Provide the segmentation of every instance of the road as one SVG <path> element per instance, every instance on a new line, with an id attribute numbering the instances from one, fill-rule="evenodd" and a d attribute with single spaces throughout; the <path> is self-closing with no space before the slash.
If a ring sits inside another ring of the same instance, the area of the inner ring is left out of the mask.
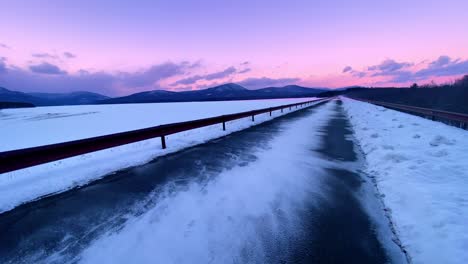
<path id="1" fill-rule="evenodd" d="M 387 223 L 369 180 L 358 172 L 364 162 L 352 140 L 352 132 L 338 100 L 287 115 L 214 141 L 159 158 L 145 165 L 117 172 L 90 185 L 19 207 L 0 216 L 0 263 L 78 263 L 148 263 L 153 262 L 200 263 L 400 263 L 405 259 L 393 241 Z"/>

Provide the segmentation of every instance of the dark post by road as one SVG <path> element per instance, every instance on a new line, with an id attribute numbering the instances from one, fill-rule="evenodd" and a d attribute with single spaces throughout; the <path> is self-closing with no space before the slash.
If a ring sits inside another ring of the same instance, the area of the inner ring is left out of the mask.
<path id="1" fill-rule="evenodd" d="M 225 123 L 224 120 L 222 124 L 223 126 L 223 131 L 227 130 L 226 129 Z"/>
<path id="2" fill-rule="evenodd" d="M 166 149 L 166 145 L 165 136 L 161 136 L 161 141 L 162 149 Z"/>
<path id="3" fill-rule="evenodd" d="M 253 114 L 251 120 L 252 118 L 252 122 L 254 122 L 255 121 L 254 116 Z"/>

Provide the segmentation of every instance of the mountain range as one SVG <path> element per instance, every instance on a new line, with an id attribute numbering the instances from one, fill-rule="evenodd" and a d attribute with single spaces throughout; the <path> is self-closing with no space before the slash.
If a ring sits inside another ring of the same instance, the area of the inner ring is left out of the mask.
<path id="1" fill-rule="evenodd" d="M 98 101 L 103 100 L 109 99 L 109 97 L 100 94 L 89 92 L 84 91 L 67 93 L 27 93 L 9 90 L 5 88 L 0 87 L 0 102 L 4 102 L 25 103 L 31 104 L 35 106 L 46 106 L 69 105 L 92 104 Z"/>
<path id="2" fill-rule="evenodd" d="M 127 96 L 111 98 L 100 94 L 89 92 L 55 93 L 28 93 L 13 91 L 0 87 L 0 102 L 28 103 L 37 106 L 75 105 L 88 104 L 107 104 L 130 103 L 180 102 L 201 101 L 240 100 L 303 97 L 311 97 L 328 90 L 323 88 L 310 88 L 294 85 L 290 85 L 282 87 L 270 87 L 254 90 L 250 90 L 237 84 L 232 83 L 228 83 L 214 87 L 200 90 L 176 92 L 163 90 L 156 90 L 136 93 Z"/>

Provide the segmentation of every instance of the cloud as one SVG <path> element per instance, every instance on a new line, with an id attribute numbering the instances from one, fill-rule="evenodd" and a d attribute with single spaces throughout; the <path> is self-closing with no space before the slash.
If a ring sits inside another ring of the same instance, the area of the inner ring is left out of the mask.
<path id="1" fill-rule="evenodd" d="M 352 70 L 352 67 L 351 66 L 347 66 L 341 71 L 344 73 L 348 72 Z"/>
<path id="2" fill-rule="evenodd" d="M 66 71 L 61 70 L 58 66 L 45 62 L 43 62 L 43 63 L 35 65 L 31 65 L 29 68 L 32 72 L 42 74 L 53 74 L 51 75 L 60 74 L 67 74 Z"/>
<path id="3" fill-rule="evenodd" d="M 197 82 L 198 80 L 202 80 L 204 77 L 200 75 L 195 75 L 193 76 L 181 79 L 177 81 L 170 85 L 172 86 L 181 85 L 179 84 L 186 85 L 193 84 Z"/>
<path id="4" fill-rule="evenodd" d="M 236 73 L 241 74 L 246 73 L 251 71 L 251 69 L 250 68 L 246 68 L 246 69 L 241 70 Z"/>
<path id="5" fill-rule="evenodd" d="M 5 73 L 7 72 L 6 63 L 5 64 L 6 58 L 4 57 L 0 57 L 0 74 Z"/>
<path id="6" fill-rule="evenodd" d="M 0 43 L 0 48 L 10 49 L 12 48 L 7 45 L 3 43 Z"/>
<path id="7" fill-rule="evenodd" d="M 430 63 L 428 67 L 420 70 L 414 73 L 414 76 L 418 78 L 425 78 L 435 76 L 439 77 L 442 76 L 452 76 L 466 74 L 468 73 L 468 60 L 459 60 L 461 59 L 454 60 L 447 56 L 440 56 L 438 59 Z"/>
<path id="8" fill-rule="evenodd" d="M 163 79 L 174 76 L 184 73 L 186 68 L 190 68 L 193 66 L 191 64 L 166 62 L 161 64 L 154 65 L 144 70 L 132 73 L 120 73 L 119 78 L 124 85 L 132 87 L 141 87 L 152 86 L 157 82 Z"/>
<path id="9" fill-rule="evenodd" d="M 114 75 L 104 72 L 91 73 L 84 71 L 80 71 L 75 74 L 49 75 L 39 74 L 34 74 L 27 70 L 15 67 L 8 69 L 7 74 L 3 74 L 0 80 L 0 86 L 12 90 L 18 90 L 26 92 L 40 92 L 63 93 L 77 91 L 88 91 L 100 93 L 108 95 L 113 95 L 117 94 L 116 79 Z"/>
<path id="10" fill-rule="evenodd" d="M 226 78 L 227 77 L 237 72 L 236 68 L 231 66 L 222 71 L 212 73 L 204 75 L 196 75 L 181 79 L 171 84 L 171 86 L 182 85 L 188 85 L 193 84 L 200 80 L 208 80 L 208 81 Z"/>
<path id="11" fill-rule="evenodd" d="M 215 72 L 215 73 L 205 75 L 204 78 L 206 80 L 210 80 L 221 79 L 226 77 L 236 72 L 236 68 L 232 67 L 230 67 L 224 70 L 219 72 Z"/>
<path id="12" fill-rule="evenodd" d="M 436 60 L 430 63 L 429 62 L 429 67 L 432 68 L 443 67 L 445 65 L 449 64 L 451 62 L 451 58 L 449 56 L 443 55 Z"/>
<path id="13" fill-rule="evenodd" d="M 43 58 L 47 59 L 48 58 L 55 59 L 59 58 L 57 56 L 52 54 L 46 53 L 33 53 L 32 56 L 36 58 Z"/>
<path id="14" fill-rule="evenodd" d="M 300 78 L 281 78 L 275 79 L 264 77 L 260 77 L 262 78 L 248 78 L 236 83 L 238 84 L 246 87 L 252 89 L 268 87 L 279 87 L 287 85 L 293 84 L 301 80 Z"/>
<path id="15" fill-rule="evenodd" d="M 468 73 L 468 60 L 454 59 L 444 54 L 433 61 L 422 63 L 426 66 L 417 70 L 410 69 L 416 64 L 407 62 L 397 62 L 394 60 L 388 59 L 381 63 L 382 64 L 367 67 L 367 71 L 359 71 L 349 70 L 348 72 L 355 77 L 362 78 L 366 76 L 376 77 L 377 76 L 386 76 L 391 78 L 387 82 L 400 83 L 419 81 L 427 80 L 434 77 L 441 77 L 462 75 Z"/>
<path id="16" fill-rule="evenodd" d="M 5 58 L 0 61 L 0 65 L 5 73 L 1 73 L 0 86 L 13 90 L 19 90 L 27 92 L 43 92 L 62 93 L 76 91 L 90 91 L 110 95 L 121 95 L 159 88 L 159 81 L 184 73 L 188 70 L 198 66 L 194 63 L 176 63 L 168 62 L 154 65 L 136 72 L 121 72 L 113 73 L 102 71 L 96 72 L 92 72 L 85 70 L 80 70 L 74 73 L 66 73 L 57 66 L 49 63 L 43 63 L 31 66 L 27 69 L 11 66 L 7 68 L 4 62 Z"/>
<path id="17" fill-rule="evenodd" d="M 374 76 L 383 75 L 390 75 L 394 72 L 411 66 L 415 64 L 411 63 L 403 62 L 400 63 L 395 61 L 391 59 L 384 60 L 381 64 L 368 67 L 369 72 L 370 71 L 376 71 L 376 73 L 374 73 Z"/>
<path id="18" fill-rule="evenodd" d="M 70 58 L 76 58 L 76 55 L 70 52 L 63 52 L 63 56 L 66 58 L 72 59 Z"/>
<path id="19" fill-rule="evenodd" d="M 362 78 L 368 75 L 367 74 L 366 72 L 358 71 L 354 71 L 354 70 L 351 72 L 352 76 L 359 78 Z"/>
<path id="20" fill-rule="evenodd" d="M 246 66 L 250 64 L 250 62 L 248 61 L 243 61 L 245 62 L 241 63 L 241 65 Z"/>

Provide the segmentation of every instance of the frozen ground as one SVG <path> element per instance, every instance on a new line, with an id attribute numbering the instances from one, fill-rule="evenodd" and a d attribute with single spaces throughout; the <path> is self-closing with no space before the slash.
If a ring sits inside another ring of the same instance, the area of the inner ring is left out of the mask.
<path id="1" fill-rule="evenodd" d="M 468 132 L 460 129 L 414 116 L 365 103 L 344 99 L 344 106 L 351 123 L 358 143 L 364 153 L 367 163 L 366 173 L 371 177 L 375 177 L 375 182 L 403 246 L 407 251 L 413 263 L 468 263 Z"/>
<path id="2" fill-rule="evenodd" d="M 174 122 L 178 122 L 275 106 L 310 100 L 314 98 L 302 98 L 300 99 L 287 99 L 215 102 L 103 105 L 45 107 L 18 109 L 8 109 L 0 111 L 0 151 L 4 151 L 67 141 L 125 131 Z M 159 138 L 148 140 L 106 150 L 96 152 L 0 175 L 0 212 L 10 210 L 22 203 L 88 183 L 116 170 L 145 163 L 157 156 L 162 155 L 211 140 L 271 119 L 280 116 L 280 112 L 276 110 L 271 118 L 267 113 L 257 116 L 254 123 L 247 118 L 227 123 L 227 131 L 223 131 L 219 125 L 202 128 L 172 135 L 167 138 L 168 149 L 162 151 Z M 290 112 L 286 110 L 284 114 Z"/>

